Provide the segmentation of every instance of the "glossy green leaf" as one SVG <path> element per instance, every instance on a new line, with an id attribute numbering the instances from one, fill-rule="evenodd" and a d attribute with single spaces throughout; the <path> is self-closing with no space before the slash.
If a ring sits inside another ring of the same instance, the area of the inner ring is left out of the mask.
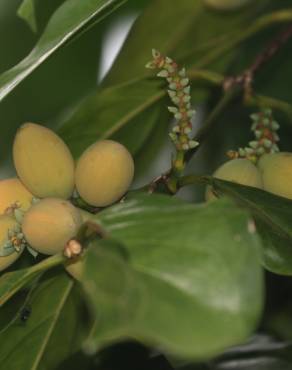
<path id="1" fill-rule="evenodd" d="M 35 10 L 35 0 L 23 0 L 17 12 L 18 16 L 24 20 L 29 25 L 32 30 L 32 31 L 36 32 L 37 30 L 37 26 Z"/>
<path id="2" fill-rule="evenodd" d="M 160 88 L 162 82 L 157 79 L 146 81 L 142 78 L 148 74 L 145 65 L 151 58 L 151 48 L 156 47 L 167 52 L 176 45 L 183 38 L 191 23 L 195 21 L 197 8 L 201 6 L 200 2 L 194 3 L 189 0 L 183 0 L 179 7 L 166 0 L 156 0 L 151 2 L 135 23 L 117 59 L 103 84 L 104 90 L 99 89 L 87 97 L 77 108 L 72 117 L 62 123 L 60 133 L 68 143 L 72 151 L 77 155 L 89 144 L 100 138 L 108 137 L 110 135 L 117 136 L 120 141 L 126 144 L 133 154 L 142 148 L 149 137 L 150 132 L 154 126 L 160 124 L 158 120 L 161 110 L 161 98 L 165 95 L 165 91 Z M 183 17 L 184 21 L 174 25 L 179 16 Z M 132 135 L 134 129 L 139 135 Z M 167 127 L 164 118 L 163 127 Z M 133 138 L 129 144 L 129 137 Z M 167 102 L 163 108 L 166 110 Z M 163 22 L 164 27 L 160 27 Z M 101 136 L 97 135 L 101 131 Z"/>
<path id="3" fill-rule="evenodd" d="M 73 153 L 77 156 L 89 145 L 99 139 L 104 139 L 115 136 L 128 125 L 132 126 L 131 131 L 125 135 L 120 136 L 120 142 L 124 143 L 134 155 L 147 138 L 155 124 L 158 124 L 159 109 L 152 110 L 148 115 L 147 109 L 150 107 L 164 95 L 159 92 L 150 100 L 148 99 L 149 93 L 153 88 L 153 82 L 146 81 L 137 81 L 119 85 L 99 90 L 98 94 L 87 99 L 81 105 L 66 122 L 61 128 L 59 132 L 71 149 Z M 82 124 L 82 131 L 79 130 Z M 156 86 L 160 83 L 156 81 Z M 131 123 L 135 120 L 134 124 Z"/>
<path id="4" fill-rule="evenodd" d="M 33 266 L 27 268 L 5 273 L 0 278 L 0 307 L 16 293 L 22 288 L 43 272 L 63 262 L 63 257 L 60 255 L 55 255 Z"/>
<path id="5" fill-rule="evenodd" d="M 144 149 L 151 130 L 157 125 L 165 127 L 170 115 L 164 115 L 163 122 L 158 119 L 162 109 L 166 110 L 171 101 L 167 98 L 163 99 L 166 95 L 166 84 L 155 76 L 155 71 L 148 71 L 144 66 L 151 58 L 151 48 L 156 48 L 172 57 L 182 54 L 182 45 L 187 37 L 192 28 L 195 39 L 191 43 L 199 47 L 215 37 L 222 31 L 234 33 L 234 29 L 250 20 L 250 15 L 254 13 L 254 9 L 247 9 L 241 14 L 223 16 L 219 13 L 208 11 L 202 1 L 182 0 L 179 7 L 174 3 L 170 3 L 166 0 L 156 0 L 151 2 L 144 12 L 140 15 L 131 30 L 116 60 L 101 86 L 76 107 L 74 114 L 60 124 L 60 132 L 74 153 L 78 156 L 85 147 L 100 138 L 115 136 L 122 142 L 126 144 L 133 154 L 139 150 Z M 205 24 L 213 24 L 203 31 L 196 29 L 198 22 Z M 190 55 L 186 54 L 179 59 L 182 65 Z M 196 58 L 205 56 L 202 52 Z M 148 80 L 144 78 L 148 76 L 154 77 Z M 224 66 L 226 67 L 229 61 L 225 61 Z M 193 90 L 197 89 L 194 81 Z M 214 48 L 211 43 L 209 49 Z M 133 131 L 138 134 L 133 136 Z M 210 91 L 208 87 L 206 94 Z M 196 33 L 200 33 L 199 38 Z M 165 138 L 167 133 L 165 128 Z"/>
<path id="6" fill-rule="evenodd" d="M 19 318 L 0 335 L 1 344 L 0 353 L 1 366 L 8 370 L 13 370 L 17 369 L 26 370 L 54 370 L 58 364 L 66 358 L 72 351 L 76 350 L 77 329 L 79 325 L 78 314 L 79 305 L 74 298 L 73 285 L 73 281 L 63 272 L 52 277 L 41 283 L 33 293 L 29 302 L 30 314 L 26 322 L 22 322 Z"/>
<path id="7" fill-rule="evenodd" d="M 119 6 L 125 2 L 125 0 L 67 0 L 64 4 L 59 7 L 53 15 L 48 24 L 44 32 L 35 47 L 25 59 L 15 66 L 0 76 L 0 101 L 6 97 L 18 84 L 28 76 L 41 64 L 61 47 L 78 35 L 93 24 L 101 20 Z"/>
<path id="8" fill-rule="evenodd" d="M 142 77 L 151 74 L 145 68 L 145 64 L 151 60 L 151 50 L 155 48 L 166 54 L 172 53 L 179 45 L 191 26 L 195 21 L 202 8 L 202 1 L 181 0 L 179 5 L 168 0 L 154 0 L 149 3 L 149 5 L 136 21 L 131 29 L 122 49 L 105 79 L 104 83 L 106 86 Z"/>
<path id="9" fill-rule="evenodd" d="M 120 52 L 116 60 L 104 81 L 105 85 L 126 81 L 133 78 L 137 78 L 149 74 L 143 66 L 150 60 L 149 55 L 153 47 L 172 57 L 179 57 L 179 61 L 183 64 L 186 60 L 191 61 L 190 65 L 195 65 L 200 62 L 200 58 L 204 58 L 207 51 L 211 51 L 222 42 L 222 36 L 227 35 L 230 37 L 251 22 L 257 12 L 262 6 L 265 0 L 258 0 L 257 3 L 243 9 L 239 12 L 226 13 L 213 11 L 207 7 L 204 0 L 184 0 L 180 1 L 179 6 L 176 2 L 171 3 L 167 0 L 156 0 L 151 2 L 142 15 L 138 18 L 130 32 L 123 47 Z M 220 61 L 225 60 L 220 65 L 226 68 L 231 60 L 224 58 L 220 58 Z M 129 69 L 129 59 L 131 64 Z M 204 26 L 208 23 L 208 27 Z"/>
<path id="10" fill-rule="evenodd" d="M 262 306 L 262 272 L 259 259 L 259 239 L 248 231 L 247 226 L 249 215 L 245 212 L 226 200 L 207 205 L 192 205 L 170 197 L 154 195 L 141 195 L 100 213 L 97 220 L 115 242 L 106 240 L 97 242 L 89 249 L 86 261 L 84 283 L 98 321 L 86 345 L 87 350 L 92 350 L 125 338 L 133 338 L 183 357 L 200 358 L 212 356 L 226 347 L 244 340 L 256 325 Z M 124 247 L 126 258 L 119 252 L 122 248 L 120 242 Z"/>
<path id="11" fill-rule="evenodd" d="M 258 189 L 216 179 L 208 180 L 216 190 L 237 200 L 244 206 L 250 210 L 255 217 L 258 229 L 263 239 L 263 264 L 269 270 L 281 274 L 292 275 L 292 230 L 291 226 L 292 220 L 292 200 L 277 196 L 268 192 Z"/>

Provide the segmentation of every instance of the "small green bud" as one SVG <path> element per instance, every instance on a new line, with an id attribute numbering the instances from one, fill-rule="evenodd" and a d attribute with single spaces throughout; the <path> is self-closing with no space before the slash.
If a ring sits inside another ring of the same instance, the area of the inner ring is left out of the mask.
<path id="1" fill-rule="evenodd" d="M 157 75 L 157 77 L 161 77 L 164 78 L 168 77 L 169 74 L 167 70 L 163 69 L 165 70 L 161 70 Z"/>
<path id="2" fill-rule="evenodd" d="M 259 143 L 256 141 L 253 141 L 249 142 L 250 147 L 254 149 L 255 149 L 258 147 Z"/>
<path id="3" fill-rule="evenodd" d="M 264 139 L 263 142 L 265 148 L 270 149 L 271 148 L 273 144 L 271 140 L 267 139 Z"/>
<path id="4" fill-rule="evenodd" d="M 154 59 L 160 58 L 161 56 L 160 52 L 155 49 L 152 49 L 152 55 Z"/>
<path id="5" fill-rule="evenodd" d="M 171 107 L 168 107 L 169 112 L 175 114 L 178 112 L 178 108 L 170 106 Z"/>
<path id="6" fill-rule="evenodd" d="M 187 78 L 183 78 L 180 82 L 183 87 L 186 87 L 189 83 L 189 79 Z"/>

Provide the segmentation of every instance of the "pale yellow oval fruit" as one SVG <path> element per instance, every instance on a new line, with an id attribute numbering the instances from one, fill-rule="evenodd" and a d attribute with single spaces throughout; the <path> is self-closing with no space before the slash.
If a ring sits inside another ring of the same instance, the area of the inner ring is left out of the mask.
<path id="1" fill-rule="evenodd" d="M 16 170 L 19 177 L 23 183 L 33 195 L 40 198 L 49 197 L 56 197 L 66 199 L 70 197 L 73 191 L 74 185 L 74 162 L 71 153 L 66 145 L 59 136 L 49 129 L 39 125 L 31 123 L 25 123 L 17 132 L 13 146 L 13 157 Z"/>
<path id="2" fill-rule="evenodd" d="M 252 0 L 205 0 L 206 5 L 207 5 L 212 8 L 219 10 L 234 10 L 240 8 Z"/>
<path id="3" fill-rule="evenodd" d="M 0 215 L 0 244 L 1 246 L 5 244 L 8 240 L 8 232 L 9 230 L 13 230 L 17 224 L 17 223 L 15 219 L 9 216 L 5 215 Z M 11 254 L 7 256 L 0 256 L 0 271 L 4 270 L 16 261 L 20 256 L 23 250 L 23 248 L 20 252 L 16 252 L 16 251 Z"/>
<path id="4" fill-rule="evenodd" d="M 104 207 L 109 205 L 120 199 L 128 189 L 133 179 L 134 173 L 134 163 L 131 155 L 125 147 L 119 143 L 109 140 L 104 140 L 97 142 L 91 146 L 83 153 L 79 159 L 76 167 L 75 180 L 77 190 L 82 198 L 89 204 L 98 207 Z"/>
<path id="5" fill-rule="evenodd" d="M 0 214 L 4 213 L 6 209 L 15 204 L 17 204 L 20 208 L 25 211 L 30 207 L 33 196 L 26 188 L 21 182 L 18 178 L 10 178 L 8 179 L 0 180 Z"/>
<path id="6" fill-rule="evenodd" d="M 263 188 L 263 185 L 261 175 L 258 169 L 250 160 L 246 159 L 234 159 L 226 162 L 217 169 L 213 175 L 213 177 L 223 180 L 234 182 L 242 185 L 251 186 L 258 188 Z M 216 198 L 209 186 L 206 192 L 206 199 L 209 200 Z"/>
<path id="7" fill-rule="evenodd" d="M 73 260 L 68 262 L 65 266 L 66 271 L 75 279 L 79 281 L 81 280 L 84 267 L 83 255 Z"/>
<path id="8" fill-rule="evenodd" d="M 292 153 L 280 152 L 281 153 L 266 154 L 259 159 L 258 165 L 263 181 L 263 186 L 264 190 L 268 191 L 277 195 L 292 199 Z"/>
<path id="9" fill-rule="evenodd" d="M 46 198 L 33 205 L 24 215 L 22 226 L 22 230 L 25 238 L 32 248 L 41 253 L 49 255 L 55 254 L 64 250 L 65 244 L 71 239 L 75 237 L 82 223 L 82 219 L 79 211 L 69 202 L 61 199 L 53 198 Z"/>

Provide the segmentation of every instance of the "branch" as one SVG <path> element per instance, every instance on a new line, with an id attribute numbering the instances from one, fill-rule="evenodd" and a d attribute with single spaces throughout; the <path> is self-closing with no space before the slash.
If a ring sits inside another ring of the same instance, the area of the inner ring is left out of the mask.
<path id="1" fill-rule="evenodd" d="M 287 102 L 271 97 L 262 95 L 261 95 L 254 94 L 249 96 L 248 96 L 245 101 L 246 104 L 250 106 L 264 107 L 268 107 L 274 110 L 277 110 L 285 114 L 291 123 L 292 123 L 292 105 Z"/>
<path id="2" fill-rule="evenodd" d="M 267 47 L 262 50 L 256 57 L 253 63 L 243 73 L 238 76 L 234 77 L 228 77 L 225 81 L 223 85 L 224 89 L 227 90 L 232 86 L 236 84 L 242 85 L 244 89 L 246 98 L 252 94 L 252 85 L 254 81 L 256 73 L 267 63 L 271 60 L 274 55 L 285 45 L 292 36 L 292 23 L 289 26 L 272 40 Z"/>
<path id="3" fill-rule="evenodd" d="M 264 29 L 274 24 L 280 23 L 291 22 L 292 20 L 292 9 L 288 8 L 265 15 L 261 16 L 249 27 L 243 30 L 239 31 L 239 33 L 233 37 L 231 36 L 229 40 L 227 38 L 224 43 L 220 43 L 219 47 L 212 50 L 208 53 L 199 62 L 195 63 L 192 67 L 200 68 L 204 68 L 211 63 L 221 56 L 235 47 L 250 37 Z"/>
<path id="4" fill-rule="evenodd" d="M 201 144 L 206 138 L 218 118 L 230 103 L 244 91 L 247 99 L 249 96 L 249 103 L 256 101 L 252 94 L 251 88 L 256 72 L 273 57 L 292 36 L 292 26 L 291 24 L 278 36 L 273 40 L 270 45 L 259 54 L 249 68 L 240 75 L 236 77 L 230 77 L 224 80 L 223 76 L 213 72 L 201 69 L 249 37 L 272 24 L 277 23 L 292 21 L 292 9 L 286 9 L 263 16 L 257 19 L 254 24 L 231 39 L 210 52 L 196 64 L 190 74 L 191 79 L 195 79 L 199 78 L 218 85 L 222 84 L 225 91 L 223 96 L 207 118 L 204 124 L 193 139 Z M 172 168 L 152 182 L 149 187 L 149 191 L 154 192 L 161 184 L 167 192 L 176 193 L 180 185 L 179 180 L 172 177 Z M 187 164 L 198 149 L 197 147 L 188 151 L 185 156 L 185 161 Z M 280 104 L 278 100 L 278 108 L 286 111 L 290 110 L 286 105 Z M 277 101 L 273 100 L 274 104 Z"/>

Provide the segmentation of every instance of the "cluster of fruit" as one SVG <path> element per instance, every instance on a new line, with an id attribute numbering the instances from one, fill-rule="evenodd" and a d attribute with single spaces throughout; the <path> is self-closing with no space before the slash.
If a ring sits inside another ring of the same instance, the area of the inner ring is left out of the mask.
<path id="1" fill-rule="evenodd" d="M 213 176 L 220 179 L 235 182 L 244 185 L 251 186 L 262 189 L 277 195 L 291 199 L 292 199 L 292 188 L 291 184 L 292 180 L 292 153 L 280 152 L 278 153 L 271 153 L 265 154 L 258 160 L 257 164 L 252 163 L 249 159 L 243 158 L 239 158 L 231 160 L 225 163 L 216 170 Z M 209 187 L 206 194 L 207 201 L 215 197 L 210 188 Z"/>
<path id="2" fill-rule="evenodd" d="M 292 188 L 290 182 L 292 179 L 292 153 L 280 152 L 277 144 L 280 139 L 277 133 L 280 126 L 274 119 L 271 109 L 266 108 L 261 111 L 250 116 L 252 120 L 251 130 L 254 134 L 254 138 L 247 146 L 236 151 L 229 151 L 227 154 L 232 160 L 225 163 L 216 170 L 213 176 L 220 179 L 235 182 L 240 184 L 259 188 L 280 196 L 292 199 Z M 208 186 L 206 194 L 207 201 L 215 197 L 212 191 Z"/>
<path id="3" fill-rule="evenodd" d="M 13 146 L 13 157 L 15 167 L 18 177 L 0 181 L 0 271 L 12 264 L 20 255 L 27 245 L 30 251 L 50 255 L 63 251 L 67 243 L 75 237 L 81 225 L 89 216 L 86 212 L 74 206 L 70 201 L 74 192 L 90 205 L 96 207 L 106 207 L 119 200 L 128 189 L 132 181 L 134 173 L 134 162 L 128 150 L 122 144 L 109 140 L 101 140 L 86 149 L 75 164 L 69 149 L 59 136 L 49 129 L 33 123 L 26 123 L 17 131 Z"/>

